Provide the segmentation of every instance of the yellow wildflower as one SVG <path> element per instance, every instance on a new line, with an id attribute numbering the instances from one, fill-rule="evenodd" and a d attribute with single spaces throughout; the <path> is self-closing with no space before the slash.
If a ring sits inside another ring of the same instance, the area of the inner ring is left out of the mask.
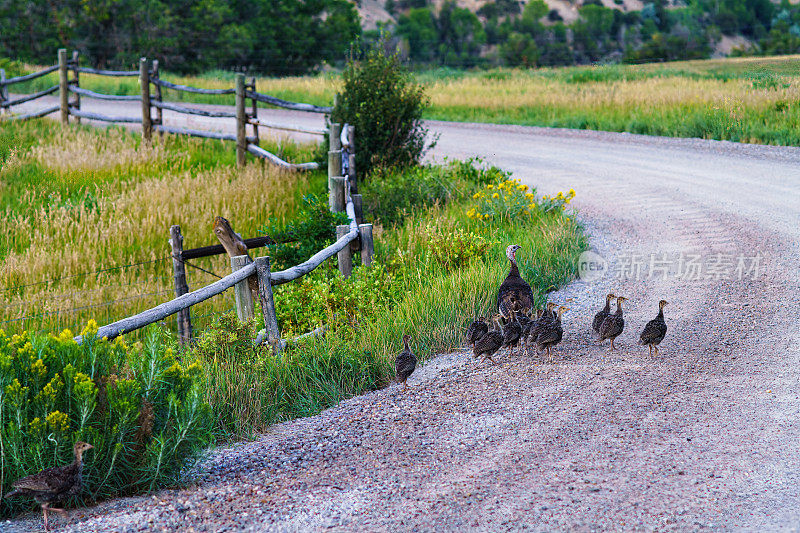
<path id="1" fill-rule="evenodd" d="M 90 319 L 85 327 L 80 334 L 83 336 L 92 336 L 96 335 L 96 334 L 99 329 L 98 323 L 94 319 Z"/>
<path id="2" fill-rule="evenodd" d="M 61 432 L 65 431 L 69 429 L 69 420 L 68 416 L 64 413 L 59 411 L 52 411 L 46 418 L 47 423 L 54 431 Z"/>
<path id="3" fill-rule="evenodd" d="M 478 199 L 480 197 L 480 193 L 476 193 L 473 195 L 473 199 Z"/>
<path id="4" fill-rule="evenodd" d="M 573 197 L 577 194 L 576 193 L 574 189 L 570 189 L 569 191 L 569 195 Z"/>
<path id="5" fill-rule="evenodd" d="M 494 185 L 493 184 L 489 184 L 488 186 L 487 184 L 487 189 L 490 190 L 494 189 Z"/>
<path id="6" fill-rule="evenodd" d="M 492 198 L 496 198 L 495 199 L 499 198 L 499 194 L 498 193 L 494 193 L 492 196 Z"/>
<path id="7" fill-rule="evenodd" d="M 524 196 L 529 200 L 533 200 L 534 198 L 534 194 L 532 193 L 528 193 Z"/>

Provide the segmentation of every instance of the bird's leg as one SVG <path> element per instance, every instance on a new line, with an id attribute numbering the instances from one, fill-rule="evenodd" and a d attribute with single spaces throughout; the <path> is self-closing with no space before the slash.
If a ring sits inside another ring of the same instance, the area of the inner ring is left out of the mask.
<path id="1" fill-rule="evenodd" d="M 654 346 L 655 351 L 655 355 L 658 355 L 659 353 L 659 351 L 658 346 Z"/>
<path id="2" fill-rule="evenodd" d="M 404 385 L 403 390 L 405 392 L 407 390 L 408 386 L 406 381 L 404 381 L 403 384 Z"/>
<path id="3" fill-rule="evenodd" d="M 614 338 L 611 338 L 611 346 L 610 350 L 613 351 L 615 350 L 614 343 Z"/>
<path id="4" fill-rule="evenodd" d="M 47 512 L 49 505 L 50 504 L 46 503 L 42 505 L 43 516 L 44 518 L 44 529 L 47 533 L 49 531 L 48 520 L 48 516 Z"/>
<path id="5" fill-rule="evenodd" d="M 653 354 L 653 345 L 651 345 L 653 344 L 649 345 L 649 349 L 650 355 L 651 357 Z"/>

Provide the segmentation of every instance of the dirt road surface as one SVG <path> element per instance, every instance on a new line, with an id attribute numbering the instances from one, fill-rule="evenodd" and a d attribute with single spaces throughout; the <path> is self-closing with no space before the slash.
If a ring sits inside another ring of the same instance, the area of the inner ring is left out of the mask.
<path id="1" fill-rule="evenodd" d="M 797 530 L 800 526 L 800 323 L 798 319 L 800 240 L 800 149 L 537 128 L 432 122 L 429 127 L 440 136 L 434 158 L 479 156 L 510 171 L 544 195 L 575 188 L 575 205 L 591 236 L 592 249 L 608 262 L 609 274 L 593 282 L 577 280 L 551 297 L 557 301 L 572 299 L 564 319 L 565 336 L 552 363 L 537 357 L 503 356 L 497 366 L 476 363 L 466 352 L 438 356 L 412 376 L 408 394 L 394 386 L 347 401 L 315 417 L 281 424 L 256 441 L 213 452 L 190 487 L 146 497 L 116 500 L 73 513 L 71 531 L 308 531 Z M 628 297 L 625 330 L 614 353 L 595 342 L 589 333 L 591 318 L 609 290 Z M 661 298 L 670 302 L 666 309 L 669 332 L 657 357 L 635 343 L 645 322 L 654 317 Z M 42 522 L 32 518 L 0 524 L 0 530 L 32 530 Z M 276 119 L 312 122 L 321 120 L 278 111 Z"/>

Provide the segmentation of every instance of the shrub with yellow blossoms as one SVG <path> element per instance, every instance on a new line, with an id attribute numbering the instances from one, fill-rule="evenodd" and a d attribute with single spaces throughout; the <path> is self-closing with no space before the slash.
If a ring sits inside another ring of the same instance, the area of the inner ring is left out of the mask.
<path id="1" fill-rule="evenodd" d="M 2 493 L 8 492 L 15 480 L 46 468 L 71 463 L 74 442 L 82 439 L 95 447 L 85 458 L 84 481 L 87 487 L 83 494 L 101 497 L 152 489 L 173 479 L 209 440 L 211 423 L 210 409 L 202 401 L 198 388 L 199 368 L 183 368 L 169 349 L 164 349 L 161 334 L 153 334 L 141 350 L 133 350 L 119 340 L 97 339 L 98 323 L 91 321 L 82 332 L 85 340 L 80 346 L 74 342 L 72 332 L 65 330 L 60 335 L 41 336 L 24 332 L 9 337 L 0 329 L 0 436 L 3 446 Z M 32 507 L 30 500 L 3 500 L 0 515 L 9 516 Z"/>
<path id="2" fill-rule="evenodd" d="M 565 209 L 575 195 L 575 191 L 571 189 L 566 195 L 560 191 L 555 197 L 544 196 L 540 201 L 536 200 L 535 190 L 521 183 L 519 179 L 504 179 L 496 183 L 489 184 L 472 195 L 475 204 L 468 209 L 467 214 L 469 218 L 483 221 L 498 220 L 509 220 L 522 217 L 530 217 L 535 211 L 546 212 Z"/>

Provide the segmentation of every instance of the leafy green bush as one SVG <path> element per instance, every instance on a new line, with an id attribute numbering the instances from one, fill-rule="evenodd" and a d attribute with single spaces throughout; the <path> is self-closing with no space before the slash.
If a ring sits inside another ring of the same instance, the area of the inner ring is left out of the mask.
<path id="1" fill-rule="evenodd" d="M 343 74 L 343 89 L 331 114 L 331 121 L 355 125 L 357 137 L 357 167 L 362 175 L 368 175 L 375 166 L 405 166 L 417 163 L 423 154 L 428 130 L 423 126 L 422 115 L 429 103 L 422 87 L 413 82 L 411 75 L 401 64 L 398 54 L 388 55 L 384 52 L 383 42 L 379 42 L 368 50 L 360 60 L 352 56 Z"/>
<path id="2" fill-rule="evenodd" d="M 379 168 L 374 171 L 369 182 L 363 188 L 365 211 L 386 226 L 393 225 L 409 214 L 413 209 L 429 207 L 436 204 L 444 205 L 450 202 L 463 200 L 468 191 L 473 189 L 475 185 L 493 183 L 508 176 L 505 172 L 495 167 L 483 165 L 481 160 L 476 158 L 465 161 L 452 160 L 443 165 L 428 165 L 403 169 L 393 168 Z"/>
<path id="3" fill-rule="evenodd" d="M 0 439 L 4 460 L 0 463 L 3 494 L 15 480 L 49 467 L 71 463 L 74 441 L 83 440 L 95 447 L 86 457 L 83 498 L 95 499 L 153 489 L 176 479 L 186 465 L 210 440 L 210 410 L 202 401 L 197 385 L 198 365 L 180 366 L 169 348 L 163 350 L 163 337 L 157 333 L 150 336 L 144 346 L 130 348 L 120 341 L 111 342 L 96 338 L 97 324 L 92 320 L 83 332 L 85 339 L 80 347 L 72 339 L 72 333 L 66 330 L 59 336 L 39 336 L 23 333 L 9 337 L 0 330 Z M 2 514 L 7 515 L 31 507 L 32 501 L 24 500 L 2 500 Z"/>
<path id="4" fill-rule="evenodd" d="M 0 57 L 0 69 L 4 69 L 7 78 L 16 77 L 25 74 L 22 64 L 17 61 L 12 60 L 8 58 Z"/>
<path id="5" fill-rule="evenodd" d="M 327 202 L 314 195 L 308 195 L 303 198 L 303 204 L 295 217 L 287 222 L 282 226 L 277 226 L 271 223 L 261 228 L 262 233 L 269 235 L 279 243 L 270 247 L 270 252 L 273 270 L 284 269 L 303 262 L 323 248 L 335 242 L 336 226 L 350 223 L 347 215 L 343 213 L 333 213 L 329 210 Z"/>

